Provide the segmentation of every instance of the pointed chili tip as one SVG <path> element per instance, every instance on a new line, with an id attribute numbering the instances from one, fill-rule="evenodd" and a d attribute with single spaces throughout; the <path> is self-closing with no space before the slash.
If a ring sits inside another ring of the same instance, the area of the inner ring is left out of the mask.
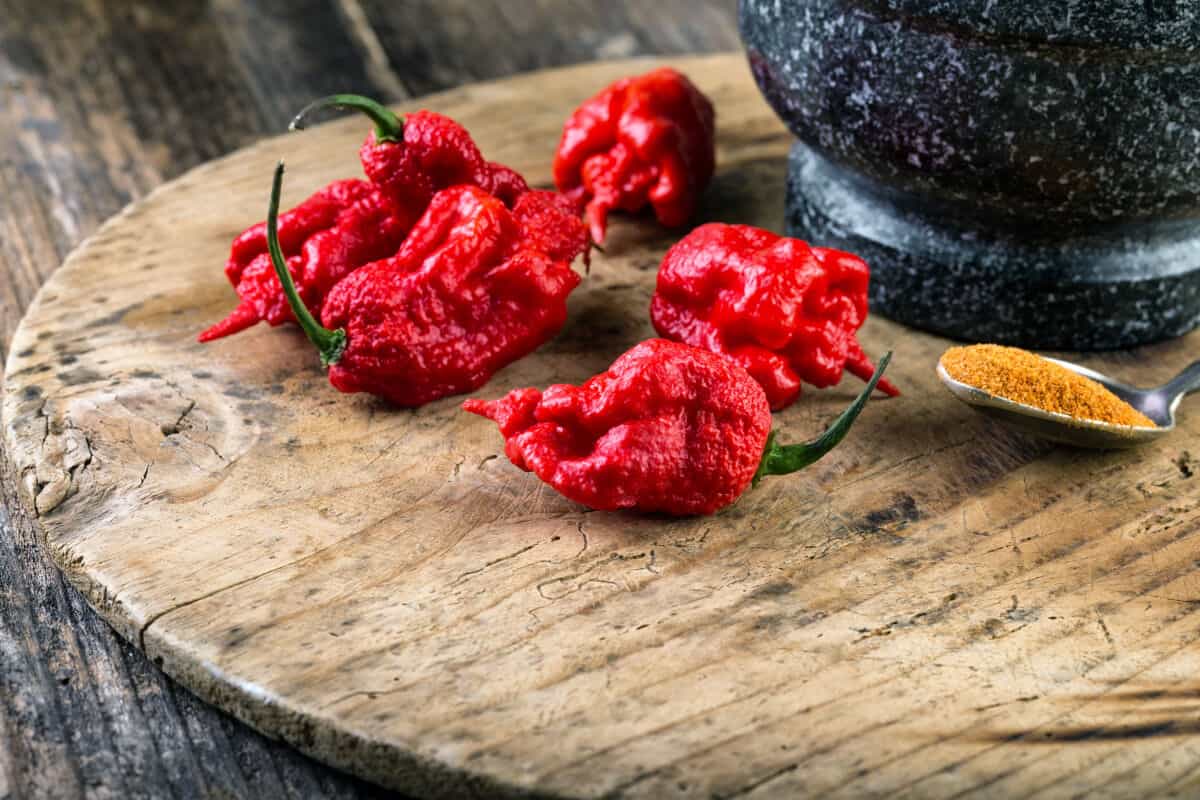
<path id="1" fill-rule="evenodd" d="M 857 397 L 819 438 L 806 443 L 782 446 L 775 443 L 774 431 L 768 436 L 762 459 L 752 481 L 752 485 L 757 485 L 762 478 L 771 475 L 783 475 L 795 472 L 814 463 L 836 447 L 844 438 L 874 392 L 892 358 L 892 351 L 888 351 L 879 361 L 877 368 L 865 387 Z"/>
<path id="2" fill-rule="evenodd" d="M 377 142 L 400 142 L 403 136 L 403 122 L 396 114 L 379 102 L 361 95 L 353 94 L 333 94 L 314 101 L 302 109 L 289 123 L 289 131 L 303 130 L 307 123 L 307 116 L 320 109 L 328 108 L 356 110 L 364 114 L 374 122 Z"/>
<path id="3" fill-rule="evenodd" d="M 864 381 L 869 381 L 876 368 L 858 344 L 854 342 L 852 349 L 848 356 L 846 367 L 847 371 Z M 880 380 L 877 386 L 878 390 L 890 397 L 900 396 L 901 393 L 897 387 L 885 378 Z"/>
<path id="4" fill-rule="evenodd" d="M 605 240 L 607 231 L 607 220 L 610 208 L 594 200 L 587 205 L 584 214 L 584 222 L 588 229 L 593 248 L 599 249 Z"/>
<path id="5" fill-rule="evenodd" d="M 237 333 L 256 324 L 261 319 L 253 305 L 247 302 L 243 301 L 224 319 L 201 332 L 197 337 L 198 342 L 205 343 Z"/>
<path id="6" fill-rule="evenodd" d="M 488 407 L 488 402 L 477 398 L 471 398 L 464 401 L 461 407 L 464 411 L 482 416 L 487 416 L 486 412 Z"/>
<path id="7" fill-rule="evenodd" d="M 285 163 L 280 159 L 275 169 L 266 227 L 268 250 L 271 262 L 296 321 L 319 352 L 322 366 L 327 367 L 338 362 L 343 354 L 347 345 L 347 335 L 344 329 L 331 330 L 322 326 L 311 313 L 299 295 L 278 238 L 278 215 Z"/>

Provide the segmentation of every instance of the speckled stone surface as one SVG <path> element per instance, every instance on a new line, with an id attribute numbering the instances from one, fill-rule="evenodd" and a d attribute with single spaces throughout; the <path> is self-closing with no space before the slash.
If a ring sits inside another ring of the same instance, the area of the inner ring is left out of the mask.
<path id="1" fill-rule="evenodd" d="M 792 234 L 859 253 L 872 263 L 875 309 L 904 322 L 966 339 L 991 340 L 1044 348 L 1087 349 L 1122 347 L 1181 334 L 1200 322 L 1200 10 L 1195 3 L 1119 0 L 1054 3 L 1029 0 L 741 0 L 739 17 L 752 69 L 765 96 L 799 139 L 790 164 L 788 215 Z"/>

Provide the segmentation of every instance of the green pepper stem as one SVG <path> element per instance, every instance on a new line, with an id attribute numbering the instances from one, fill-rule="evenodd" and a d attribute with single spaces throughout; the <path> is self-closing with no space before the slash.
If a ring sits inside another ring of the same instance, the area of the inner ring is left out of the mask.
<path id="1" fill-rule="evenodd" d="M 289 126 L 289 130 L 300 130 L 306 126 L 306 117 L 312 112 L 326 108 L 346 109 L 357 110 L 369 117 L 375 124 L 377 142 L 400 142 L 403 135 L 403 121 L 384 105 L 372 99 L 357 94 L 335 94 L 318 99 L 304 108 L 294 117 Z"/>
<path id="2" fill-rule="evenodd" d="M 343 353 L 347 343 L 347 335 L 344 329 L 331 330 L 322 326 L 310 312 L 299 295 L 287 265 L 278 237 L 278 218 L 284 163 L 280 160 L 275 170 L 267 221 L 267 238 L 268 248 L 273 267 L 296 320 L 309 339 L 318 349 L 322 365 L 327 367 L 337 362 Z"/>
<path id="3" fill-rule="evenodd" d="M 800 470 L 816 462 L 841 442 L 865 406 L 891 360 L 892 352 L 888 351 L 880 360 L 874 373 L 864 389 L 821 436 L 810 442 L 791 445 L 780 445 L 775 442 L 776 435 L 774 431 L 769 435 L 762 459 L 753 480 L 754 486 L 764 477 L 772 475 L 786 475 Z"/>

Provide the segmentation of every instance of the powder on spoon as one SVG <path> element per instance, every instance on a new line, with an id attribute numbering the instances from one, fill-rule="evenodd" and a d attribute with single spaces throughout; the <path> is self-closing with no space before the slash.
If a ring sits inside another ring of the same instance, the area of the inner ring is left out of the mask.
<path id="1" fill-rule="evenodd" d="M 1015 402 L 1077 418 L 1125 426 L 1156 427 L 1155 423 L 1098 383 L 1028 351 L 1010 347 L 983 344 L 948 349 L 939 362 L 949 375 L 959 382 Z"/>

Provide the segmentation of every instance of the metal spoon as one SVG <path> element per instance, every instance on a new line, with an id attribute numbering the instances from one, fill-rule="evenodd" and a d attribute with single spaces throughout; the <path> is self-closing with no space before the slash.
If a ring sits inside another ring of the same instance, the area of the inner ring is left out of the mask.
<path id="1" fill-rule="evenodd" d="M 1140 390 L 1078 365 L 1055 359 L 1046 359 L 1099 383 L 1156 423 L 1157 427 L 1131 427 L 1096 421 L 1078 419 L 1065 414 L 1047 411 L 1000 397 L 952 379 L 939 361 L 937 373 L 942 382 L 958 399 L 979 411 L 1029 433 L 1060 443 L 1081 447 L 1100 449 L 1126 448 L 1154 441 L 1174 430 L 1176 410 L 1184 396 L 1200 389 L 1200 361 L 1193 363 L 1172 380 L 1160 387 Z"/>

